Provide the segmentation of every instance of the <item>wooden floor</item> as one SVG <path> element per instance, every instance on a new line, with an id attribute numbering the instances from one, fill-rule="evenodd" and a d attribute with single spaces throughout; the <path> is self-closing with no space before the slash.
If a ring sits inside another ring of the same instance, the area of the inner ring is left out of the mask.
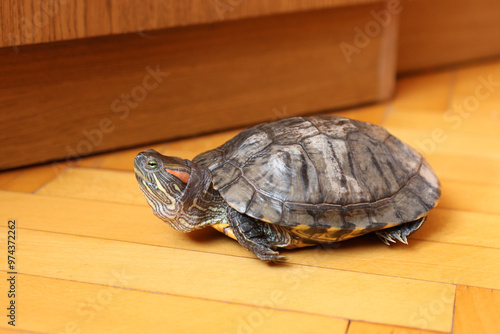
<path id="1" fill-rule="evenodd" d="M 385 126 L 392 133 L 424 153 L 442 181 L 443 193 L 439 206 L 432 211 L 424 227 L 410 238 L 409 246 L 399 244 L 387 247 L 372 236 L 365 236 L 328 248 L 313 248 L 282 252 L 290 259 L 287 265 L 272 266 L 262 263 L 232 240 L 210 228 L 186 235 L 172 229 L 153 216 L 137 185 L 132 169 L 134 156 L 141 148 L 87 158 L 68 164 L 48 165 L 0 173 L 2 300 L 1 331 L 7 333 L 346 333 L 500 333 L 500 61 L 399 79 L 396 97 L 388 103 L 335 113 Z M 8 218 L 17 220 L 16 287 L 16 327 L 8 326 L 6 317 L 7 291 L 6 239 Z M 166 154 L 192 158 L 198 153 L 222 144 L 239 131 L 231 131 L 191 139 L 160 144 L 152 147 Z M 286 117 L 286 106 L 276 106 L 275 117 Z"/>

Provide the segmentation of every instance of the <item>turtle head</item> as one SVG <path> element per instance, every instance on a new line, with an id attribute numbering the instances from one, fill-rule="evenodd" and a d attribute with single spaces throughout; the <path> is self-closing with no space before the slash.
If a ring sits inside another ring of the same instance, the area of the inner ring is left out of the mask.
<path id="1" fill-rule="evenodd" d="M 196 210 L 197 206 L 197 201 L 207 197 L 213 191 L 211 174 L 209 170 L 197 165 L 190 161 L 176 157 L 165 156 L 154 150 L 150 149 L 137 154 L 134 163 L 134 169 L 140 188 L 156 216 L 169 224 L 177 230 L 188 232 L 205 226 L 206 218 Z"/>
<path id="2" fill-rule="evenodd" d="M 134 170 L 141 190 L 145 196 L 155 215 L 161 219 L 169 223 L 176 229 L 182 229 L 181 227 L 177 228 L 176 224 L 177 218 L 182 212 L 183 208 L 182 197 L 185 191 L 190 178 L 191 169 L 188 165 L 188 161 L 175 157 L 164 156 L 154 150 L 150 149 L 140 153 L 136 157 L 134 163 Z"/>

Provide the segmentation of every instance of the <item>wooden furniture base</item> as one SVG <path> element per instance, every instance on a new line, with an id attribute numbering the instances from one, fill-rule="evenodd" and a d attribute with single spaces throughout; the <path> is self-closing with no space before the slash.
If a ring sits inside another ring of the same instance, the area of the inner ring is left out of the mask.
<path id="1" fill-rule="evenodd" d="M 12 48 L 0 48 L 0 106 L 0 170 L 24 165 L 84 156 L 105 151 L 247 125 L 279 118 L 382 100 L 392 94 L 395 74 L 397 15 L 381 23 L 374 13 L 387 10 L 385 1 L 369 4 L 223 22 L 215 24 L 180 27 L 158 31 L 21 46 L 16 54 Z"/>

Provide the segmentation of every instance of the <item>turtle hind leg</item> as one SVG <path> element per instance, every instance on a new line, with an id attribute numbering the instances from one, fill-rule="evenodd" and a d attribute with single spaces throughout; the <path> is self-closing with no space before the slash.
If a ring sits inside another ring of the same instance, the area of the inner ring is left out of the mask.
<path id="1" fill-rule="evenodd" d="M 416 220 L 396 226 L 375 232 L 375 233 L 381 240 L 381 241 L 387 245 L 390 245 L 391 242 L 394 243 L 397 241 L 399 241 L 405 244 L 408 244 L 407 237 L 412 234 L 421 227 L 428 216 L 424 216 Z"/>
<path id="2" fill-rule="evenodd" d="M 274 250 L 278 246 L 282 247 L 286 245 L 290 237 L 287 233 L 282 233 L 279 228 L 261 221 L 258 221 L 242 214 L 231 208 L 228 209 L 228 220 L 233 233 L 237 241 L 248 250 L 252 252 L 261 260 L 267 262 L 279 262 L 287 259 Z"/>

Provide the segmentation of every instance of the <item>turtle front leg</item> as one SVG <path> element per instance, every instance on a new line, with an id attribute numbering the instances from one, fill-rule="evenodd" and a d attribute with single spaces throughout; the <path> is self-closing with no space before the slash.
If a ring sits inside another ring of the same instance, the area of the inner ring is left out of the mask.
<path id="1" fill-rule="evenodd" d="M 243 215 L 231 208 L 228 209 L 228 220 L 233 233 L 239 243 L 248 250 L 254 253 L 260 260 L 268 262 L 277 262 L 287 260 L 276 251 L 275 252 L 276 247 L 286 247 L 292 240 L 291 236 L 284 230 L 276 226 L 260 221 L 255 220 L 247 216 Z"/>

